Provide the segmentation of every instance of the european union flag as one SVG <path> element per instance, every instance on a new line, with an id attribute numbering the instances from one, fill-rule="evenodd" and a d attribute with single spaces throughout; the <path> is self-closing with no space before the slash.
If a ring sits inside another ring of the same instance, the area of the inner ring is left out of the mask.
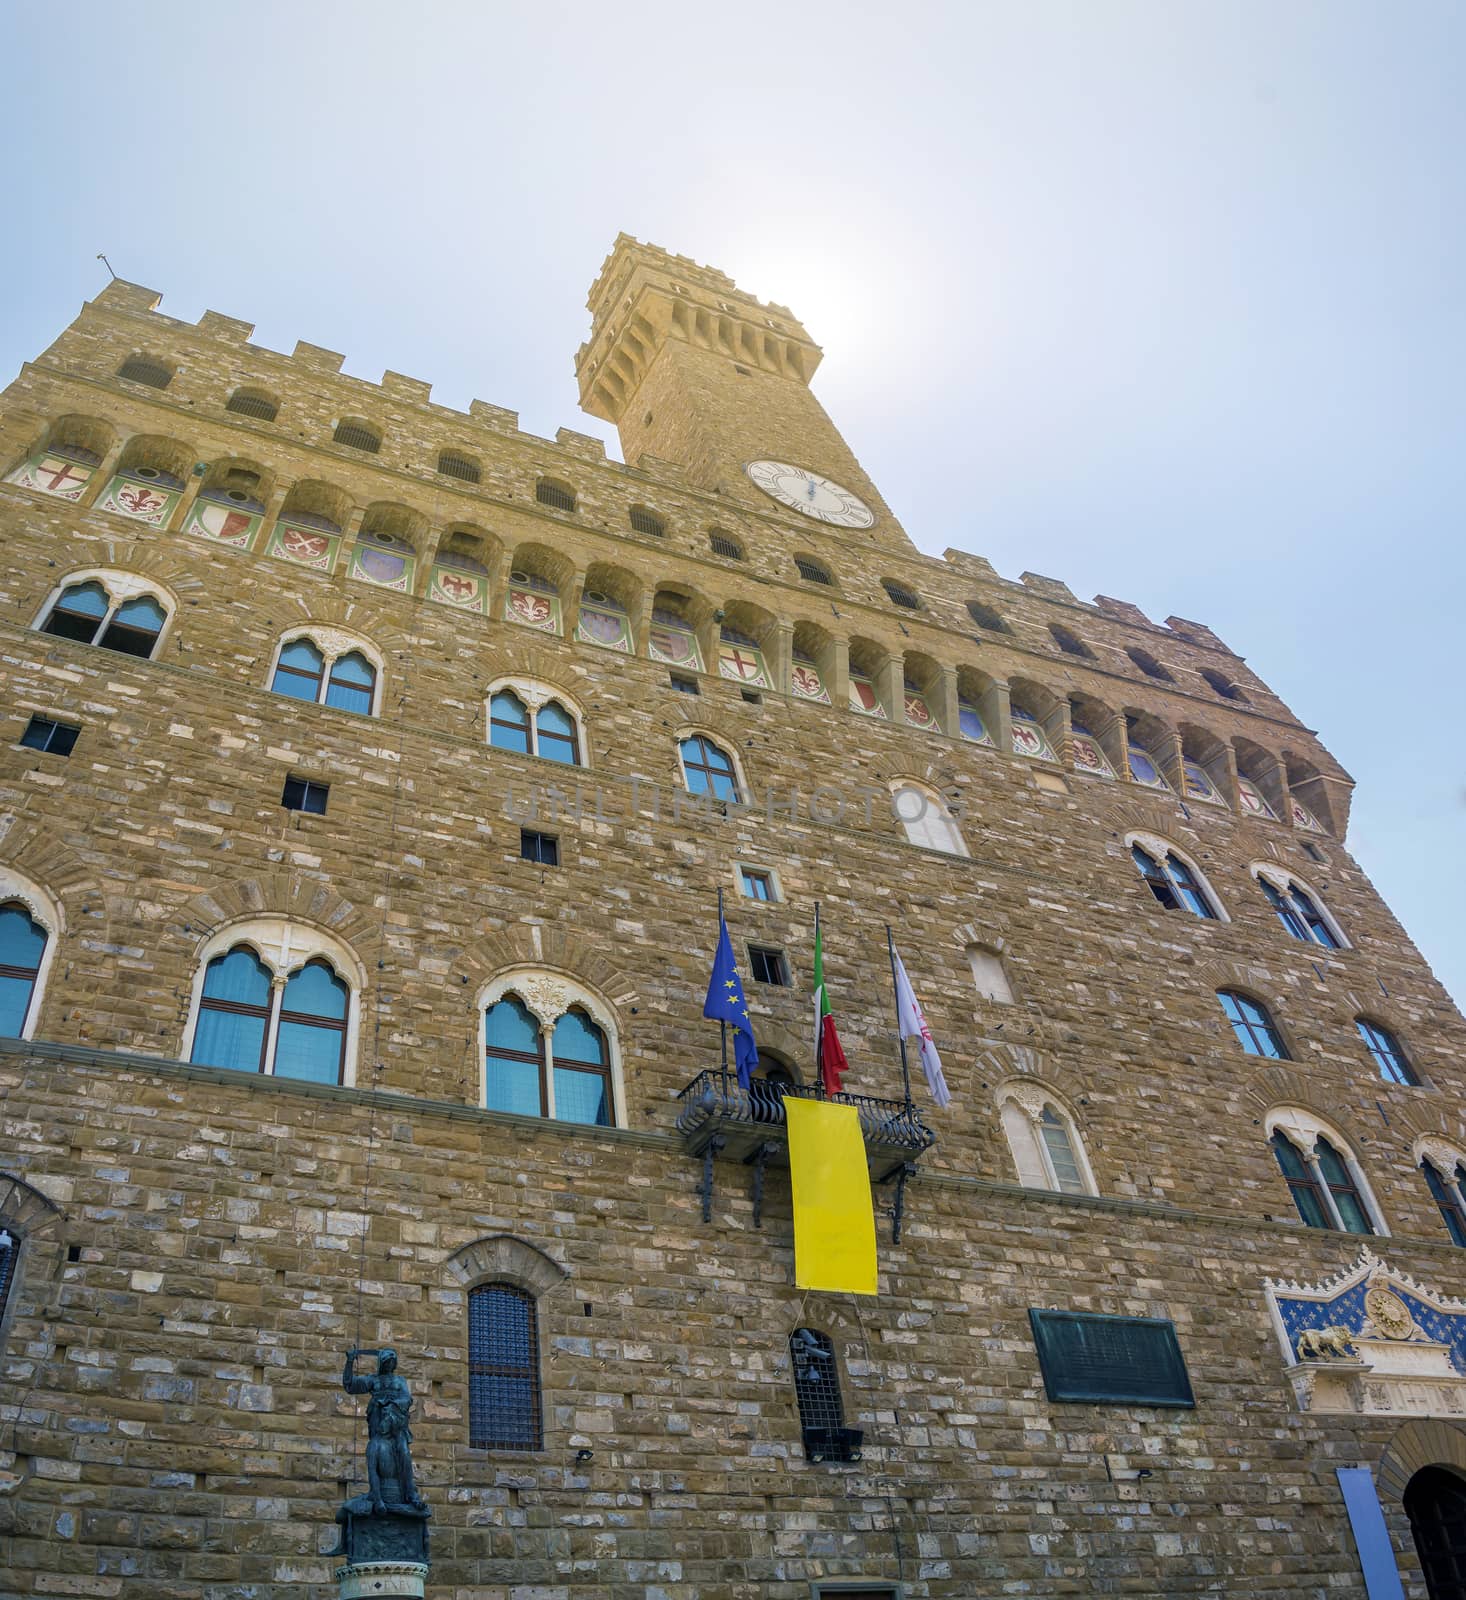
<path id="1" fill-rule="evenodd" d="M 754 1070 L 758 1067 L 758 1052 L 726 922 L 720 915 L 720 935 L 704 1007 L 704 1016 L 728 1024 L 734 1031 L 735 1062 L 740 1086 L 747 1090 Z"/>

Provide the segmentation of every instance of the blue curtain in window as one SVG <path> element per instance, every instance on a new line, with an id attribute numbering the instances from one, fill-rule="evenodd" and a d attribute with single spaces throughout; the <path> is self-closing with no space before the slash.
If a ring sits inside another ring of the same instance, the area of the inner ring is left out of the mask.
<path id="1" fill-rule="evenodd" d="M 326 697 L 326 705 L 364 715 L 371 715 L 376 670 L 360 652 L 352 652 L 336 660 L 332 667 Z"/>
<path id="2" fill-rule="evenodd" d="M 109 603 L 109 597 L 104 587 L 99 583 L 94 581 L 72 586 L 65 590 L 58 600 L 56 608 L 100 619 L 105 613 Z"/>
<path id="3" fill-rule="evenodd" d="M 552 1034 L 556 1119 L 596 1125 L 610 1125 L 612 1121 L 608 1079 L 603 1070 L 593 1072 L 578 1070 L 572 1063 L 580 1062 L 602 1069 L 608 1064 L 603 1032 L 580 1011 L 572 1010 L 559 1017 Z"/>
<path id="4" fill-rule="evenodd" d="M 318 699 L 324 658 L 319 649 L 307 637 L 291 641 L 282 647 L 271 687 L 274 692 L 313 702 Z"/>
<path id="5" fill-rule="evenodd" d="M 260 1071 L 268 1021 L 271 972 L 248 947 L 240 946 L 223 956 L 214 958 L 207 967 L 191 1058 L 194 1063 L 254 1072 Z M 254 1008 L 252 1012 L 217 1009 L 208 1002 L 213 1001 Z"/>
<path id="6" fill-rule="evenodd" d="M 537 739 L 537 753 L 542 757 L 565 764 L 577 764 L 575 726 L 572 718 L 558 703 L 551 701 L 539 711 L 536 719 Z"/>
<path id="7" fill-rule="evenodd" d="M 529 720 L 525 706 L 514 693 L 502 689 L 492 697 L 490 712 L 490 744 L 495 747 L 528 754 L 530 750 Z"/>
<path id="8" fill-rule="evenodd" d="M 333 1084 L 341 1080 L 349 989 L 324 961 L 311 961 L 288 980 L 282 996 L 280 1025 L 275 1056 L 275 1075 Z"/>
<path id="9" fill-rule="evenodd" d="M 12 903 L 0 908 L 0 1035 L 18 1037 L 23 1029 L 33 995 L 35 979 L 47 939 L 46 932 L 21 905 Z"/>
<path id="10" fill-rule="evenodd" d="M 119 607 L 112 620 L 114 625 L 123 625 L 154 633 L 160 632 L 167 615 L 159 602 L 150 595 L 144 595 L 128 600 Z"/>
<path id="11" fill-rule="evenodd" d="M 490 1007 L 486 1016 L 486 1108 L 534 1116 L 542 1115 L 540 1034 L 538 1024 L 518 999 L 509 996 Z"/>

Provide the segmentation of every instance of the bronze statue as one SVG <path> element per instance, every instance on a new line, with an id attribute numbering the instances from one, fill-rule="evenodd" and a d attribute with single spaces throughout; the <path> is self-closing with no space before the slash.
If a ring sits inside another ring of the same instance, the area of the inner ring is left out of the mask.
<path id="1" fill-rule="evenodd" d="M 369 1502 L 369 1509 L 379 1516 L 386 1511 L 422 1513 L 427 1509 L 416 1488 L 410 1451 L 411 1439 L 409 1424 L 412 1401 L 408 1384 L 397 1372 L 397 1355 L 394 1349 L 364 1350 L 353 1348 L 346 1353 L 341 1386 L 350 1394 L 370 1394 L 367 1412 L 368 1440 L 366 1454 L 369 1494 L 357 1499 Z M 378 1366 L 374 1376 L 356 1375 L 353 1363 L 360 1356 L 376 1356 Z"/>

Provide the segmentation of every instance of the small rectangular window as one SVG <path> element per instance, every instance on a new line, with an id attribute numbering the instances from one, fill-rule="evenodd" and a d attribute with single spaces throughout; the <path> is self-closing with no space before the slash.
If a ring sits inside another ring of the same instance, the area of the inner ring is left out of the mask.
<path id="1" fill-rule="evenodd" d="M 682 693 L 692 695 L 700 695 L 700 688 L 696 678 L 674 672 L 669 674 L 670 686 L 675 690 Z"/>
<path id="2" fill-rule="evenodd" d="M 19 742 L 22 746 L 62 756 L 69 756 L 80 732 L 79 728 L 39 716 L 32 716 Z"/>
<path id="3" fill-rule="evenodd" d="M 1030 1322 L 1048 1397 L 1051 1401 L 1125 1405 L 1194 1407 L 1195 1401 L 1173 1324 L 1169 1320 L 1030 1309 Z"/>
<path id="4" fill-rule="evenodd" d="M 762 696 L 758 692 L 746 689 L 741 692 L 743 701 L 751 705 L 757 706 L 762 704 Z"/>
<path id="5" fill-rule="evenodd" d="M 286 809 L 324 816 L 327 810 L 329 786 L 323 783 L 295 778 L 286 778 L 281 803 Z"/>
<path id="6" fill-rule="evenodd" d="M 741 890 L 745 897 L 760 901 L 771 902 L 777 898 L 772 874 L 766 871 L 740 866 L 739 870 Z"/>
<path id="7" fill-rule="evenodd" d="M 790 978 L 787 964 L 783 953 L 780 949 L 749 945 L 750 968 L 754 981 L 784 987 L 790 986 Z"/>
<path id="8" fill-rule="evenodd" d="M 521 859 L 547 866 L 559 866 L 558 837 L 529 829 L 521 829 Z"/>

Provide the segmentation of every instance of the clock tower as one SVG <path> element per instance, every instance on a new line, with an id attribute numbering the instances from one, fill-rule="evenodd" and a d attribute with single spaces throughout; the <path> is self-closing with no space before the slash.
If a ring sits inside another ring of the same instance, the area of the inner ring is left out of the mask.
<path id="1" fill-rule="evenodd" d="M 620 234 L 589 295 L 592 334 L 576 355 L 583 409 L 617 425 L 626 461 L 634 466 L 644 454 L 678 464 L 695 486 L 727 496 L 746 511 L 772 515 L 878 548 L 910 554 L 911 542 L 808 385 L 822 353 L 787 307 L 765 305 L 738 289 L 725 274 Z"/>

